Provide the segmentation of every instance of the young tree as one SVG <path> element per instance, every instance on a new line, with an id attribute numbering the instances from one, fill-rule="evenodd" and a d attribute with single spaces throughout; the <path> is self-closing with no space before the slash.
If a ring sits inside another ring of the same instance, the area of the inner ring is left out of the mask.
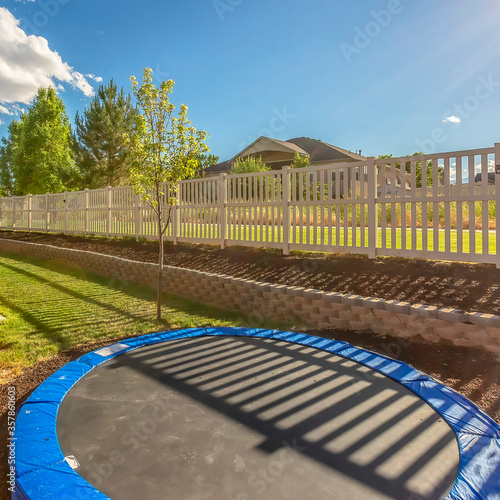
<path id="1" fill-rule="evenodd" d="M 294 158 L 290 166 L 292 169 L 297 168 L 304 168 L 309 166 L 310 164 L 310 156 L 308 155 L 300 155 L 300 153 L 296 152 L 294 156 Z"/>
<path id="2" fill-rule="evenodd" d="M 164 235 L 171 221 L 172 213 L 179 181 L 193 176 L 200 166 L 198 157 L 210 151 L 204 142 L 208 134 L 204 131 L 198 131 L 193 127 L 187 117 L 187 106 L 181 104 L 179 113 L 175 117 L 175 105 L 169 101 L 175 83 L 171 80 L 161 83 L 158 90 L 153 83 L 152 70 L 145 67 L 141 86 L 133 75 L 131 78 L 133 90 L 141 113 L 136 118 L 136 132 L 132 137 L 128 137 L 132 146 L 131 180 L 135 191 L 151 208 L 155 215 L 158 235 L 159 261 L 157 289 L 157 321 L 161 321 L 161 302 L 164 248 L 163 249 Z"/>
<path id="3" fill-rule="evenodd" d="M 2 185 L 5 181 L 13 195 L 42 194 L 48 192 L 62 192 L 69 188 L 79 174 L 75 166 L 70 125 L 63 101 L 57 96 L 54 88 L 40 88 L 33 102 L 21 117 L 20 121 L 13 121 L 9 127 L 9 137 L 4 142 L 1 152 L 1 177 Z"/>
<path id="4" fill-rule="evenodd" d="M 130 95 L 124 95 L 123 87 L 118 93 L 116 84 L 112 80 L 107 86 L 101 85 L 89 108 L 85 109 L 82 117 L 77 113 L 75 118 L 76 130 L 76 152 L 84 186 L 92 189 L 108 186 L 116 186 L 128 183 L 130 179 L 131 150 L 125 140 L 125 136 L 132 137 L 135 131 L 135 120 L 138 110 L 132 105 Z"/>
<path id="5" fill-rule="evenodd" d="M 230 174 L 239 174 L 261 172 L 270 171 L 271 167 L 266 164 L 262 159 L 262 157 L 249 157 L 245 158 L 238 158 L 234 163 L 230 171 Z"/>

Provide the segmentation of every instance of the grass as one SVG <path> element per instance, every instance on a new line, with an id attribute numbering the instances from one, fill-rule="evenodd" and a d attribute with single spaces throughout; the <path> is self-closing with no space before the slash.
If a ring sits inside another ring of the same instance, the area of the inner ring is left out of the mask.
<path id="1" fill-rule="evenodd" d="M 338 237 L 336 227 L 332 225 L 331 238 L 328 223 L 322 233 L 321 227 L 314 228 L 304 223 L 301 230 L 299 224 L 290 228 L 291 242 L 297 244 L 335 246 L 339 247 L 348 246 L 353 247 L 353 228 L 349 226 L 346 233 L 343 224 L 339 226 Z M 264 247 L 266 242 L 273 242 L 278 243 L 283 241 L 283 231 L 281 226 L 276 224 L 273 228 L 271 222 L 261 228 L 252 223 L 248 222 L 240 224 L 236 223 L 228 225 L 228 240 L 241 243 L 245 241 L 260 242 Z M 203 238 L 218 243 L 220 238 L 220 233 L 216 224 L 200 224 L 185 224 L 182 228 L 182 237 L 189 238 Z M 483 232 L 477 229 L 472 231 L 475 236 L 475 242 L 473 246 L 470 237 L 471 232 L 465 228 L 462 232 L 462 253 L 483 254 Z M 416 242 L 416 248 L 412 249 L 412 232 L 411 228 L 406 228 L 406 250 L 424 251 L 423 242 L 423 235 L 424 229 L 418 226 L 415 230 Z M 401 227 L 396 227 L 396 245 L 392 247 L 392 228 L 386 227 L 386 248 L 402 249 L 402 231 Z M 496 256 L 496 231 L 490 230 L 488 234 L 488 248 L 485 253 Z M 450 229 L 450 252 L 458 252 L 458 230 Z M 439 228 L 438 250 L 442 252 L 446 250 L 446 233 L 443 228 Z M 427 244 L 426 251 L 434 251 L 433 228 L 427 228 Z M 361 247 L 361 228 L 356 227 L 356 247 Z M 377 248 L 383 248 L 382 240 L 383 230 L 379 227 Z M 145 225 L 143 234 L 150 234 L 153 239 L 155 232 Z M 368 239 L 368 229 L 365 227 L 365 246 Z M 127 237 L 135 239 L 134 235 Z M 114 230 L 118 231 L 115 226 Z"/>
<path id="2" fill-rule="evenodd" d="M 156 291 L 149 287 L 134 285 L 123 285 L 115 280 L 101 277 L 81 270 L 9 254 L 1 254 L 0 259 L 0 314 L 8 319 L 0 322 L 0 384 L 20 374 L 23 369 L 51 356 L 72 347 L 98 340 L 113 339 L 170 329 L 201 326 L 251 326 L 253 318 L 244 314 L 229 311 L 166 294 L 163 309 L 164 320 L 161 324 L 155 323 L 156 307 Z M 261 326 L 280 327 L 274 321 Z"/>

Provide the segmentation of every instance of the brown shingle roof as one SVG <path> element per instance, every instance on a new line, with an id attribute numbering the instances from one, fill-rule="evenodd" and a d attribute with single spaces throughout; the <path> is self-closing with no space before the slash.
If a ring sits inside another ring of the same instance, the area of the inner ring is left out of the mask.
<path id="1" fill-rule="evenodd" d="M 366 160 L 365 157 L 337 147 L 322 141 L 305 137 L 296 138 L 286 141 L 265 137 L 260 137 L 230 160 L 225 161 L 213 166 L 207 168 L 205 172 L 211 175 L 230 171 L 232 165 L 235 159 L 242 156 L 247 150 L 251 151 L 254 145 L 263 140 L 267 142 L 275 143 L 289 150 L 298 152 L 301 154 L 308 154 L 312 163 L 321 163 L 331 161 L 347 161 L 351 160 L 360 161 Z"/>

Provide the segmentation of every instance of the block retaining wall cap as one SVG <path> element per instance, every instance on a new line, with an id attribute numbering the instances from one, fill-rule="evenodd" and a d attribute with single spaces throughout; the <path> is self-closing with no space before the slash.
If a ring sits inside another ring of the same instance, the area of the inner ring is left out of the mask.
<path id="1" fill-rule="evenodd" d="M 269 292 L 271 288 L 271 284 L 267 283 L 263 283 L 257 282 L 255 286 L 256 289 L 260 292 Z"/>
<path id="2" fill-rule="evenodd" d="M 322 300 L 326 302 L 332 303 L 336 303 L 340 304 L 341 302 L 341 298 L 345 295 L 337 292 L 325 292 L 322 297 Z"/>
<path id="3" fill-rule="evenodd" d="M 362 297 L 358 295 L 352 294 L 346 294 L 341 297 L 341 303 L 345 305 L 352 306 L 361 306 L 362 304 Z"/>
<path id="4" fill-rule="evenodd" d="M 500 328 L 500 317 L 495 315 L 482 313 L 471 312 L 466 313 L 467 322 L 468 320 L 473 324 L 485 327 L 489 327 Z"/>
<path id="5" fill-rule="evenodd" d="M 393 313 L 407 314 L 409 315 L 411 310 L 411 308 L 410 310 L 411 304 L 408 302 L 393 300 L 388 300 L 387 302 L 386 300 L 384 305 L 386 310 Z"/>
<path id="6" fill-rule="evenodd" d="M 294 297 L 302 297 L 304 292 L 306 289 L 305 287 L 293 286 L 288 286 L 287 289 L 287 294 Z"/>
<path id="7" fill-rule="evenodd" d="M 438 314 L 438 308 L 435 306 L 431 306 L 423 304 L 415 304 L 410 306 L 410 315 L 413 315 L 425 318 L 436 318 L 437 320 Z"/>
<path id="8" fill-rule="evenodd" d="M 366 308 L 375 309 L 379 309 L 381 310 L 385 308 L 385 300 L 383 299 L 369 297 L 367 298 L 363 298 L 362 301 L 362 305 Z"/>
<path id="9" fill-rule="evenodd" d="M 305 289 L 303 292 L 303 297 L 315 301 L 321 301 L 323 295 L 326 292 L 318 290 L 314 289 Z"/>
<path id="10" fill-rule="evenodd" d="M 286 295 L 288 287 L 286 285 L 276 284 L 272 284 L 270 287 L 270 293 L 273 294 Z"/>
<path id="11" fill-rule="evenodd" d="M 468 321 L 468 318 L 464 311 L 459 309 L 449 308 L 438 309 L 438 318 L 444 321 L 464 323 L 464 322 Z"/>

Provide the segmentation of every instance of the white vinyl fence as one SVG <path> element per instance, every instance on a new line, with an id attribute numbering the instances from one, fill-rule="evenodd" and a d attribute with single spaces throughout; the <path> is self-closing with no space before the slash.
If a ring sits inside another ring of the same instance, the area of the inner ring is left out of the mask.
<path id="1" fill-rule="evenodd" d="M 166 238 L 174 242 L 213 243 L 223 247 L 227 244 L 279 248 L 286 254 L 293 250 L 305 250 L 367 254 L 371 259 L 379 255 L 439 259 L 500 264 L 500 234 L 496 230 L 496 211 L 500 197 L 495 187 L 500 181 L 500 174 L 493 174 L 496 183 L 488 182 L 500 161 L 500 143 L 491 148 L 380 160 L 369 158 L 363 162 L 337 164 L 333 166 L 292 169 L 288 167 L 275 171 L 253 174 L 227 175 L 182 181 L 176 194 L 177 200 Z M 132 187 L 108 188 L 103 189 L 8 198 L 0 198 L 0 229 L 6 229 L 146 238 L 156 238 L 157 232 L 153 211 L 134 194 Z"/>

